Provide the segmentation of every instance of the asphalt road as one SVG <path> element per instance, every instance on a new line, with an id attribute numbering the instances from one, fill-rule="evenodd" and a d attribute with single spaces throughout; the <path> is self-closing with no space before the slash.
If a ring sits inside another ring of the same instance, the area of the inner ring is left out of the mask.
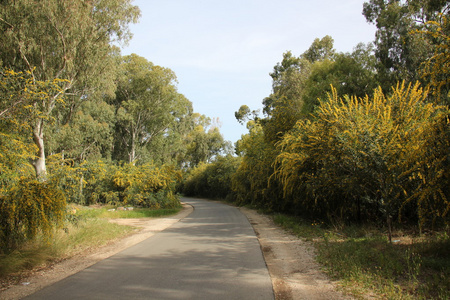
<path id="1" fill-rule="evenodd" d="M 246 217 L 236 208 L 218 203 L 195 199 L 183 199 L 183 201 L 194 206 L 194 211 L 188 216 L 174 225 L 142 242 L 25 298 L 26 299 L 192 299 L 274 299 L 271 281 L 261 251 L 260 246 L 253 230 Z"/>

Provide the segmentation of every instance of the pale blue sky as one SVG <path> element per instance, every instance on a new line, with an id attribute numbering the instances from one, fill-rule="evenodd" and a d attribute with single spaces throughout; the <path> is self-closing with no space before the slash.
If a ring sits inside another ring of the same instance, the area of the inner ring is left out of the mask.
<path id="1" fill-rule="evenodd" d="M 134 35 L 128 46 L 121 51 L 123 55 L 135 53 L 158 65 L 172 69 L 176 73 L 178 80 L 178 91 L 186 96 L 193 104 L 195 111 L 212 118 L 220 118 L 221 131 L 227 141 L 236 142 L 247 130 L 235 120 L 234 113 L 241 105 L 246 104 L 252 109 L 261 109 L 262 100 L 271 93 L 271 79 L 269 75 L 276 63 L 281 61 L 283 53 L 289 50 L 297 56 L 307 50 L 315 38 L 321 38 L 327 34 L 334 38 L 336 51 L 349 53 L 360 41 L 365 43 L 374 41 L 375 26 L 366 22 L 362 12 L 364 0 L 203 0 L 134 0 L 134 4 L 140 7 L 142 15 L 139 23 L 130 27 Z"/>

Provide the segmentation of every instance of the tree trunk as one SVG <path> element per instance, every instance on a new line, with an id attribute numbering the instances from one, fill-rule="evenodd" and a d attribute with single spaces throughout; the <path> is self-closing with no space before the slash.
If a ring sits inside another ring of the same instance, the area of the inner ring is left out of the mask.
<path id="1" fill-rule="evenodd" d="M 130 164 L 135 165 L 136 161 L 136 135 L 133 131 L 132 136 L 131 145 L 131 149 L 129 153 L 129 162 Z"/>
<path id="2" fill-rule="evenodd" d="M 80 178 L 79 185 L 79 200 L 78 198 L 79 203 L 83 203 L 86 204 L 83 196 L 83 189 L 84 175 L 82 174 Z"/>
<path id="3" fill-rule="evenodd" d="M 38 148 L 38 153 L 36 159 L 34 159 L 32 163 L 35 169 L 37 179 L 42 182 L 46 181 L 47 178 L 46 163 L 44 147 L 43 121 L 44 120 L 39 119 L 36 123 L 36 125 L 33 131 L 33 139 L 35 143 Z"/>

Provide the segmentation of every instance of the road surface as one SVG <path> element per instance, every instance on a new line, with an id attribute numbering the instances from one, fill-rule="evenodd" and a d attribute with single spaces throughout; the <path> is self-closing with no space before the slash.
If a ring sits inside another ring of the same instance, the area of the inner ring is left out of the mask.
<path id="1" fill-rule="evenodd" d="M 194 210 L 190 215 L 174 225 L 142 242 L 25 298 L 26 299 L 196 299 L 274 299 L 271 280 L 261 252 L 260 246 L 252 227 L 245 216 L 236 208 L 219 203 L 195 199 L 183 199 L 183 201 L 193 206 Z"/>

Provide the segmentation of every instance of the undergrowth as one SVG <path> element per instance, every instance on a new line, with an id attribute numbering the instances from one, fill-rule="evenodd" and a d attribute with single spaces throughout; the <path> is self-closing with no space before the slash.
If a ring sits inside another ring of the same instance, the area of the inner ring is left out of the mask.
<path id="1" fill-rule="evenodd" d="M 421 236 L 414 233 L 406 233 L 399 230 L 394 233 L 393 243 L 389 243 L 385 232 L 381 229 L 367 226 L 346 226 L 338 227 L 328 226 L 322 223 L 307 221 L 303 219 L 284 215 L 274 215 L 274 221 L 298 236 L 313 242 L 317 252 L 317 260 L 325 267 L 325 271 L 334 279 L 338 281 L 345 291 L 359 298 L 363 298 L 368 295 L 376 295 L 376 298 L 391 299 L 450 299 L 450 239 L 448 233 L 448 229 Z"/>
<path id="2" fill-rule="evenodd" d="M 73 206 L 71 211 L 76 211 L 76 213 L 71 215 L 75 218 L 104 218 L 108 219 L 127 218 L 147 218 L 151 217 L 153 218 L 162 217 L 175 214 L 180 211 L 181 207 L 177 208 L 159 209 L 136 208 L 132 210 L 118 210 L 110 206 L 103 206 L 99 208 L 86 207 L 78 206 Z"/>

